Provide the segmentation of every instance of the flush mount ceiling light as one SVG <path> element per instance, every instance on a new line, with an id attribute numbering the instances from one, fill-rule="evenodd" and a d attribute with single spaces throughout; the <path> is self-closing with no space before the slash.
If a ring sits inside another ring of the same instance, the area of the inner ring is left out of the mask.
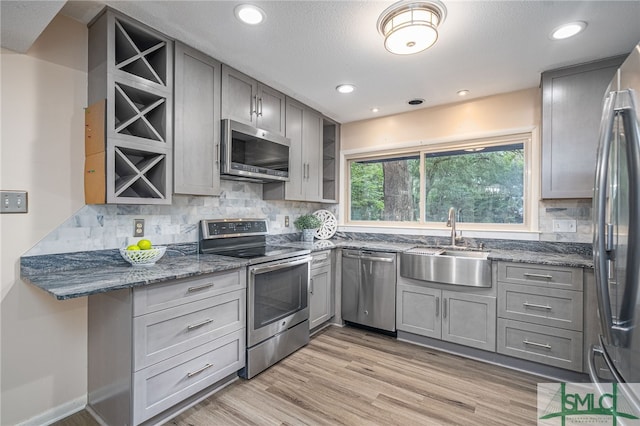
<path id="1" fill-rule="evenodd" d="M 265 19 L 266 15 L 264 11 L 256 6 L 249 4 L 242 4 L 235 7 L 234 12 L 236 17 L 241 21 L 247 24 L 252 25 L 256 25 L 260 23 Z"/>
<path id="2" fill-rule="evenodd" d="M 341 84 L 336 87 L 336 90 L 340 93 L 346 94 L 349 93 L 353 92 L 355 90 L 355 86 L 351 84 Z"/>
<path id="3" fill-rule="evenodd" d="M 391 53 L 402 55 L 418 53 L 432 46 L 438 38 L 437 28 L 444 20 L 446 16 L 446 9 L 443 4 L 438 1 L 412 1 L 402 0 L 385 9 L 380 16 L 377 23 L 378 30 L 385 38 L 384 46 Z"/>
<path id="4" fill-rule="evenodd" d="M 553 30 L 550 36 L 551 40 L 560 40 L 568 38 L 574 36 L 583 31 L 586 27 L 587 23 L 582 21 L 570 22 L 572 23 L 565 24 Z"/>
<path id="5" fill-rule="evenodd" d="M 461 90 L 460 89 L 457 93 L 458 96 L 462 97 L 467 96 L 470 92 L 469 90 L 465 89 Z"/>

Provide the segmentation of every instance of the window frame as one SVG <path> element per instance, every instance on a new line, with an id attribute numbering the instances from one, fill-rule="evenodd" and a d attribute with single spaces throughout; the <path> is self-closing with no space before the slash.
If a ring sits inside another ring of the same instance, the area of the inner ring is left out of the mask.
<path id="1" fill-rule="evenodd" d="M 524 154 L 523 187 L 523 223 L 519 224 L 461 222 L 457 223 L 457 230 L 480 231 L 494 231 L 517 232 L 532 231 L 534 226 L 538 222 L 534 218 L 533 201 L 536 191 L 533 185 L 532 177 L 534 169 L 533 131 L 508 134 L 501 136 L 467 139 L 459 139 L 454 141 L 431 143 L 421 142 L 395 149 L 371 151 L 364 151 L 344 155 L 344 174 L 345 178 L 344 193 L 345 206 L 344 215 L 344 226 L 384 228 L 434 229 L 435 230 L 448 229 L 445 223 L 425 221 L 425 198 L 426 192 L 424 178 L 425 154 L 483 147 L 522 143 Z M 418 155 L 420 160 L 420 191 L 419 220 L 413 222 L 393 221 L 368 221 L 351 219 L 351 163 L 355 161 L 365 161 L 389 159 L 412 155 Z"/>

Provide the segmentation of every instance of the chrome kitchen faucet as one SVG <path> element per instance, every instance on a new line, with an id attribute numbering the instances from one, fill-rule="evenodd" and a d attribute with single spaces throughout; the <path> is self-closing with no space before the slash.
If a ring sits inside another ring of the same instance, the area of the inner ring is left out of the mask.
<path id="1" fill-rule="evenodd" d="M 452 246 L 456 246 L 456 242 L 461 240 L 462 239 L 461 235 L 461 231 L 459 236 L 456 235 L 456 210 L 454 207 L 450 207 L 448 214 L 448 219 L 446 223 L 446 227 L 451 227 L 451 244 Z"/>

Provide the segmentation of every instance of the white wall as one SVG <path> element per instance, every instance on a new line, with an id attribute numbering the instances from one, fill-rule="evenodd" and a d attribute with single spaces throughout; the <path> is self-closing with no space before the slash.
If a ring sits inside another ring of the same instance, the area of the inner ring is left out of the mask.
<path id="1" fill-rule="evenodd" d="M 60 302 L 38 289 L 21 281 L 19 277 L 19 257 L 84 204 L 82 175 L 84 154 L 83 129 L 87 89 L 87 28 L 83 25 L 64 17 L 56 17 L 27 54 L 19 54 L 3 49 L 1 53 L 1 117 L 0 184 L 3 190 L 27 190 L 29 195 L 29 214 L 0 215 L 1 250 L 0 254 L 1 266 L 0 343 L 1 347 L 1 425 L 11 425 L 42 415 L 51 418 L 57 409 L 63 411 L 84 405 L 86 390 L 86 317 L 87 309 L 86 298 Z"/>
<path id="2" fill-rule="evenodd" d="M 341 129 L 341 150 L 349 152 L 361 152 L 367 150 L 384 150 L 445 141 L 456 141 L 528 131 L 533 131 L 532 173 L 533 179 L 529 188 L 532 198 L 533 230 L 527 235 L 507 232 L 500 238 L 589 243 L 592 241 L 591 210 L 591 200 L 539 200 L 540 174 L 540 156 L 541 96 L 539 87 L 486 97 L 452 104 L 422 109 L 395 115 L 375 118 L 344 124 Z M 575 219 L 577 226 L 577 233 L 553 233 L 553 219 Z M 486 238 L 499 237 L 498 232 L 475 233 Z M 347 176 L 346 169 L 341 176 Z"/>

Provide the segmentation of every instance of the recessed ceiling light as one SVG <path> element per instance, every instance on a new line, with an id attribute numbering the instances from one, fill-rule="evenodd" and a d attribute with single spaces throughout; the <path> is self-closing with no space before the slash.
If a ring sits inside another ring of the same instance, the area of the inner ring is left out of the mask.
<path id="1" fill-rule="evenodd" d="M 408 101 L 408 104 L 412 106 L 421 105 L 423 102 L 424 104 L 424 99 L 417 98 Z"/>
<path id="2" fill-rule="evenodd" d="M 457 95 L 462 97 L 467 96 L 470 92 L 469 90 L 465 89 L 461 90 L 460 89 L 457 93 Z"/>
<path id="3" fill-rule="evenodd" d="M 355 86 L 351 84 L 341 84 L 336 87 L 336 89 L 339 93 L 343 93 L 345 94 L 353 92 L 355 90 Z"/>
<path id="4" fill-rule="evenodd" d="M 265 19 L 266 15 L 264 11 L 258 7 L 250 4 L 242 4 L 235 7 L 234 12 L 236 17 L 241 21 L 247 24 L 251 25 L 255 25 L 261 23 Z"/>
<path id="5" fill-rule="evenodd" d="M 583 31 L 586 27 L 588 23 L 581 21 L 575 21 L 558 27 L 551 32 L 550 38 L 554 40 L 560 40 L 568 38 L 574 36 Z"/>
<path id="6" fill-rule="evenodd" d="M 375 107 L 373 108 L 371 108 L 371 112 L 375 113 L 379 112 L 379 109 Z"/>

